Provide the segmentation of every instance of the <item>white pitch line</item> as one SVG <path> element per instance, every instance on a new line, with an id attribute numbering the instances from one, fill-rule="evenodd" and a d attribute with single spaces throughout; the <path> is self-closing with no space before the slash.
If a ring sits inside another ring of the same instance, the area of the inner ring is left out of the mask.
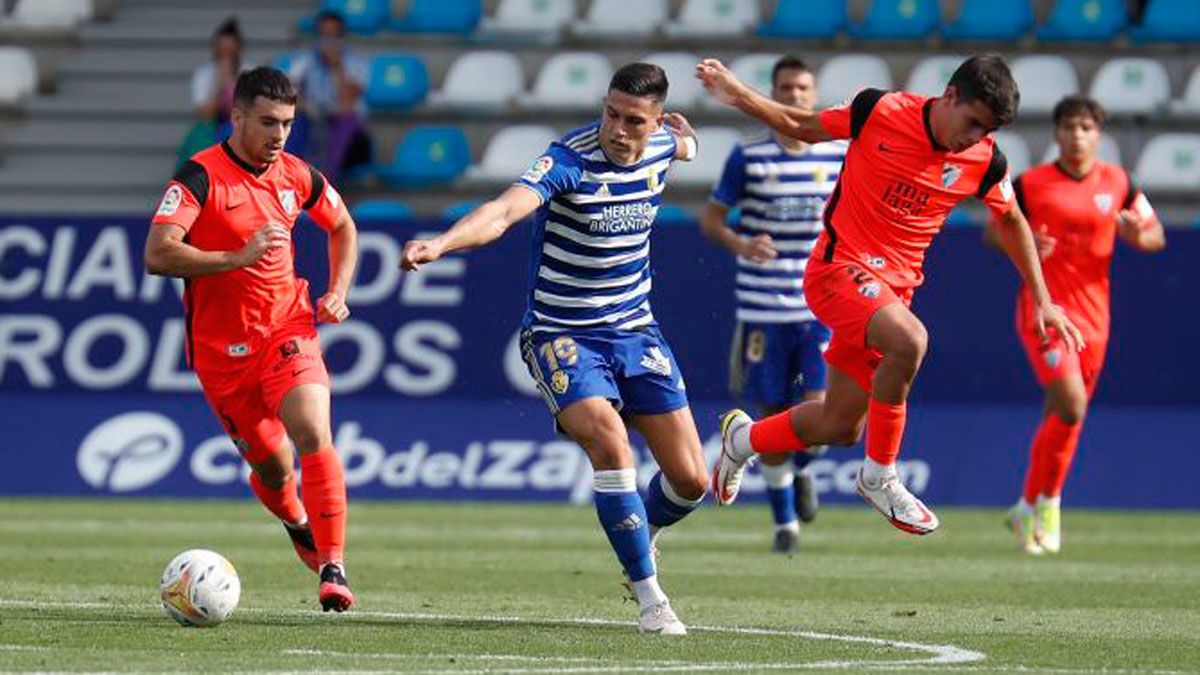
<path id="1" fill-rule="evenodd" d="M 610 668 L 606 667 L 502 670 L 472 671 L 468 670 L 426 671 L 431 673 L 501 672 L 515 674 L 561 672 L 614 672 L 635 670 L 660 672 L 698 670 L 734 670 L 841 669 L 853 668 L 894 669 L 975 663 L 988 658 L 983 653 L 948 645 L 935 645 L 870 637 L 824 633 L 810 631 L 746 627 L 697 625 L 688 627 L 690 631 L 775 637 L 786 637 L 858 644 L 928 653 L 929 657 L 886 661 L 830 661 L 803 663 L 768 663 L 734 662 L 687 664 L 665 663 L 658 667 L 642 668 L 629 663 Z M 507 616 L 368 611 L 355 611 L 340 615 L 317 614 L 310 610 L 255 608 L 240 608 L 241 612 L 277 616 L 300 617 L 352 622 L 356 617 L 435 622 L 495 623 L 570 626 L 608 626 L 631 627 L 637 624 L 627 621 L 587 618 L 535 618 Z M 51 608 L 110 610 L 120 606 L 104 603 L 41 602 L 32 600 L 0 599 L 0 607 Z M 154 609 L 155 605 L 141 605 L 145 610 Z"/>

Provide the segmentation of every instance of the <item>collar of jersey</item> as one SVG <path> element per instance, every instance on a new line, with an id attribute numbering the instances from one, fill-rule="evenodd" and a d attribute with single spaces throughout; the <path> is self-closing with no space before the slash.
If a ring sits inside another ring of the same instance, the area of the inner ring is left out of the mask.
<path id="1" fill-rule="evenodd" d="M 923 126 L 928 139 L 930 142 L 933 150 L 940 152 L 946 152 L 948 149 L 941 145 L 935 138 L 930 121 L 931 109 L 934 99 L 931 98 L 926 101 L 922 108 L 922 116 Z"/>
<path id="2" fill-rule="evenodd" d="M 227 157 L 236 165 L 243 170 L 259 178 L 270 167 L 255 167 L 246 162 L 235 153 L 229 145 L 227 141 L 222 141 L 221 146 Z"/>

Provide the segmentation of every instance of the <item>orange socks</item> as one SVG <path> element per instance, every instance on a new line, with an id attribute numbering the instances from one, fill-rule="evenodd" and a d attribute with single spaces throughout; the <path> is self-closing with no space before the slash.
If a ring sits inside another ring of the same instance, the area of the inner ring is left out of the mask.
<path id="1" fill-rule="evenodd" d="M 1054 497 L 1060 495 L 1077 447 L 1082 428 L 1082 423 L 1069 425 L 1053 414 L 1049 414 L 1043 420 L 1034 438 L 1031 452 L 1030 469 L 1024 492 L 1027 501 L 1035 503 L 1038 496 Z M 1031 476 L 1036 485 L 1030 486 Z"/>
<path id="2" fill-rule="evenodd" d="M 761 420 L 751 425 L 749 431 L 750 448 L 757 453 L 764 454 L 796 451 L 805 449 L 807 445 L 800 439 L 792 425 L 791 416 L 791 410 L 786 410 Z"/>
<path id="3" fill-rule="evenodd" d="M 291 474 L 288 479 L 280 489 L 276 490 L 266 485 L 256 473 L 251 472 L 250 479 L 250 487 L 260 501 L 269 511 L 286 524 L 296 525 L 304 521 L 306 516 L 305 510 L 297 494 L 295 473 Z"/>
<path id="4" fill-rule="evenodd" d="M 888 404 L 871 399 L 868 408 L 866 438 L 866 453 L 869 458 L 878 464 L 885 466 L 893 465 L 898 457 L 906 420 L 906 403 Z"/>
<path id="5" fill-rule="evenodd" d="M 332 562 L 343 563 L 347 507 L 347 502 L 343 468 L 339 456 L 332 446 L 311 454 L 301 456 L 301 479 L 303 499 L 321 564 Z"/>

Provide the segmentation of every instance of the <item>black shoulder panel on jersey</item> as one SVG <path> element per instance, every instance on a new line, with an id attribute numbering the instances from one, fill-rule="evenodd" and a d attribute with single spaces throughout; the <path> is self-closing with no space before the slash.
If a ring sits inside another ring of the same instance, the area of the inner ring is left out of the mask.
<path id="1" fill-rule="evenodd" d="M 1126 181 L 1126 194 L 1121 206 L 1122 210 L 1131 208 L 1140 189 L 1136 186 L 1128 172 L 1123 167 L 1121 170 L 1125 177 Z"/>
<path id="2" fill-rule="evenodd" d="M 867 88 L 861 91 L 854 98 L 851 104 L 851 137 L 856 139 L 877 103 L 887 92 L 880 89 Z"/>
<path id="3" fill-rule="evenodd" d="M 1020 176 L 1013 180 L 1013 188 L 1016 201 L 1023 215 L 1028 216 L 1022 182 L 1022 178 Z"/>
<path id="4" fill-rule="evenodd" d="M 978 188 L 976 195 L 980 199 L 984 198 L 991 189 L 1004 178 L 1007 173 L 1008 166 L 1006 157 L 997 145 L 993 145 L 993 152 L 991 160 Z"/>
<path id="5" fill-rule="evenodd" d="M 185 186 L 192 194 L 202 208 L 206 201 L 210 186 L 208 173 L 204 166 L 197 162 L 189 159 L 175 173 L 173 180 Z"/>
<path id="6" fill-rule="evenodd" d="M 325 180 L 318 170 L 310 164 L 307 164 L 310 173 L 311 183 L 310 192 L 308 197 L 302 206 L 302 210 L 308 210 L 315 206 L 321 195 L 325 189 Z"/>

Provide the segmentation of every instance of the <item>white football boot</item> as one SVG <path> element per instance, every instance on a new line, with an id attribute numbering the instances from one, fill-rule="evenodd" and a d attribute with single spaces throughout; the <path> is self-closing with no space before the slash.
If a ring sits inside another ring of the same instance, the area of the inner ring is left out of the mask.
<path id="1" fill-rule="evenodd" d="M 1061 551 L 1061 498 L 1057 497 L 1053 498 L 1040 497 L 1036 509 L 1037 527 L 1036 531 L 1037 541 L 1045 552 L 1055 554 Z"/>
<path id="2" fill-rule="evenodd" d="M 896 528 L 915 535 L 923 535 L 933 532 L 940 525 L 937 516 L 929 509 L 902 484 L 893 465 L 885 471 L 877 485 L 868 485 L 863 479 L 863 469 L 860 469 L 857 481 L 857 492 Z"/>
<path id="3" fill-rule="evenodd" d="M 1042 555 L 1046 552 L 1037 540 L 1035 511 L 1019 502 L 1009 509 L 1006 515 L 1006 525 L 1016 536 L 1020 548 L 1024 553 L 1037 556 Z"/>
<path id="4" fill-rule="evenodd" d="M 730 505 L 736 500 L 745 471 L 755 456 L 752 448 L 740 449 L 735 446 L 733 435 L 754 422 L 749 415 L 740 409 L 733 409 L 723 414 L 720 424 L 722 441 L 722 453 L 713 468 L 711 484 L 712 491 L 718 504 L 724 506 Z"/>
<path id="5" fill-rule="evenodd" d="M 687 628 L 674 612 L 667 600 L 641 611 L 638 624 L 638 633 L 668 635 L 687 635 Z"/>

